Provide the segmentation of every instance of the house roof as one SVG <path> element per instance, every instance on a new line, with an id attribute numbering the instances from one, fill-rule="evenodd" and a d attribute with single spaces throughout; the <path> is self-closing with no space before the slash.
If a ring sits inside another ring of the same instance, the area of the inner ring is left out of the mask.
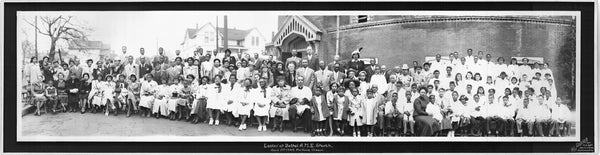
<path id="1" fill-rule="evenodd" d="M 110 45 L 109 44 L 105 44 L 101 41 L 80 40 L 79 40 L 72 40 L 68 42 L 68 49 L 74 50 L 91 49 L 108 50 L 110 49 Z"/>
<path id="2" fill-rule="evenodd" d="M 247 35 L 253 30 L 256 28 L 254 28 L 245 30 L 235 29 L 228 28 L 228 40 L 244 40 Z M 190 38 L 191 39 L 195 38 L 199 30 L 203 29 L 204 27 L 209 26 L 212 28 L 214 28 L 214 26 L 210 23 L 208 23 L 197 29 L 191 28 L 186 29 L 186 37 Z M 223 34 L 225 28 L 219 27 L 218 30 L 220 34 Z"/>
<path id="3" fill-rule="evenodd" d="M 228 28 L 228 32 L 227 39 L 230 40 L 244 40 L 247 35 L 253 30 L 251 29 L 247 30 L 243 30 L 233 29 Z M 223 28 L 218 28 L 219 33 L 223 34 L 225 29 Z"/>

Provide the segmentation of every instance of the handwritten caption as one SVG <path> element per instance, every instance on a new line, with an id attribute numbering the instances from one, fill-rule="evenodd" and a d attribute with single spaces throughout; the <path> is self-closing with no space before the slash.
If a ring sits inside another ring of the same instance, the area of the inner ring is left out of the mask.
<path id="1" fill-rule="evenodd" d="M 334 148 L 333 145 L 326 143 L 264 143 L 264 148 L 267 149 L 272 152 L 323 152 L 327 150 L 330 150 Z"/>

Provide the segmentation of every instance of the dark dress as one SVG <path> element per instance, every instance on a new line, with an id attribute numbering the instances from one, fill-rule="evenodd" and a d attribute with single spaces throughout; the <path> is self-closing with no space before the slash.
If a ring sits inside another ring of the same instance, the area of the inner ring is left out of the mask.
<path id="1" fill-rule="evenodd" d="M 84 81 L 79 83 L 81 84 L 78 86 L 79 92 L 78 91 L 79 96 L 79 99 L 87 99 L 87 98 L 92 87 L 90 82 Z"/>
<path id="2" fill-rule="evenodd" d="M 66 87 L 67 87 L 68 101 L 69 106 L 74 107 L 77 105 L 78 101 L 78 93 L 76 92 L 72 93 L 71 90 L 74 89 L 80 89 L 78 88 L 81 84 L 80 85 L 80 80 L 76 78 L 72 79 L 67 80 Z"/>
<path id="3" fill-rule="evenodd" d="M 364 61 L 360 60 L 356 61 L 351 60 L 348 65 L 349 65 L 349 68 L 351 68 L 357 71 L 358 74 L 361 71 L 365 70 L 365 66 Z"/>
<path id="4" fill-rule="evenodd" d="M 286 83 L 292 87 L 295 87 L 296 85 L 296 72 L 294 71 L 293 73 L 289 71 L 286 71 L 285 76 Z"/>
<path id="5" fill-rule="evenodd" d="M 421 96 L 414 100 L 414 111 L 415 131 L 417 136 L 432 136 L 434 132 L 440 131 L 440 127 L 438 123 L 434 120 L 432 116 L 428 115 L 426 111 L 427 104 L 429 103 L 428 98 L 425 98 Z"/>

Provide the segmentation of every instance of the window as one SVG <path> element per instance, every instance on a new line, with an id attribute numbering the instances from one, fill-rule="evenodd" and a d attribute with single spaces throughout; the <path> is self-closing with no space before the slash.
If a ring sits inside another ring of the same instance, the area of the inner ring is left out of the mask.
<path id="1" fill-rule="evenodd" d="M 214 32 L 210 32 L 210 41 L 214 41 L 215 39 L 215 33 Z"/>
<path id="2" fill-rule="evenodd" d="M 205 43 L 209 43 L 209 32 L 205 32 L 204 38 L 205 42 Z"/>
<path id="3" fill-rule="evenodd" d="M 363 23 L 368 21 L 368 16 L 366 15 L 358 15 L 358 20 L 357 18 L 358 22 L 359 23 Z"/>

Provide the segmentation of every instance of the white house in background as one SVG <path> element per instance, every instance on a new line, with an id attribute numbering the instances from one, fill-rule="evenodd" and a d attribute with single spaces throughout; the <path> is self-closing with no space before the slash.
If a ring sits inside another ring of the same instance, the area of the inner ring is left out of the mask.
<path id="1" fill-rule="evenodd" d="M 212 52 L 216 50 L 224 51 L 223 47 L 223 38 L 224 28 L 218 28 L 219 37 L 215 39 L 216 35 L 215 36 L 216 31 L 214 26 L 210 23 L 208 23 L 198 28 L 192 29 L 188 28 L 185 33 L 184 39 L 181 45 L 181 55 L 185 57 L 193 55 L 193 51 L 199 47 L 203 48 L 204 52 Z M 228 35 L 227 39 L 228 47 L 234 54 L 240 52 L 251 54 L 257 53 L 261 54 L 265 49 L 266 40 L 264 36 L 255 28 L 244 30 L 235 29 L 228 28 Z M 219 46 L 217 50 L 216 43 L 219 40 Z"/>
<path id="2" fill-rule="evenodd" d="M 105 44 L 101 41 L 79 40 L 72 40 L 68 42 L 68 53 L 67 55 L 66 53 L 64 58 L 69 58 L 76 57 L 81 61 L 89 59 L 100 60 L 98 59 L 109 57 L 113 57 L 115 54 L 111 51 L 110 44 Z"/>

